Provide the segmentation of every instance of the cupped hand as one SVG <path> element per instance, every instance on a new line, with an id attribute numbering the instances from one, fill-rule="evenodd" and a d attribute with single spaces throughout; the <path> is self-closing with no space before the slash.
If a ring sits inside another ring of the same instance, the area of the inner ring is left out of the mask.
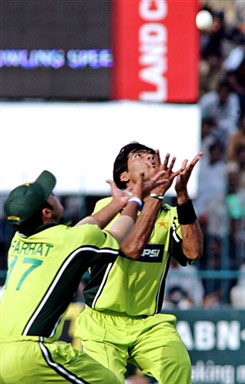
<path id="1" fill-rule="evenodd" d="M 119 203 L 124 207 L 127 203 L 130 198 L 134 196 L 135 197 L 137 197 L 142 200 L 143 190 L 143 180 L 144 174 L 145 173 L 141 172 L 138 179 L 136 183 L 133 187 L 128 188 L 124 190 L 119 189 L 115 183 L 115 182 L 109 179 L 105 181 L 110 185 L 111 189 L 111 193 L 114 200 L 115 200 Z"/>
<path id="2" fill-rule="evenodd" d="M 151 192 L 159 194 L 164 195 L 171 186 L 175 177 L 179 175 L 181 169 L 174 172 L 173 169 L 176 161 L 176 157 L 173 157 L 170 161 L 170 155 L 171 154 L 167 153 L 162 164 L 161 162 L 160 155 L 158 149 L 156 152 L 156 163 L 155 172 L 149 181 L 145 182 L 143 186 L 144 194 L 146 196 Z"/>
<path id="3" fill-rule="evenodd" d="M 184 192 L 186 192 L 188 182 L 192 172 L 195 166 L 203 155 L 203 152 L 199 152 L 192 160 L 188 165 L 188 161 L 186 158 L 182 163 L 182 167 L 176 179 L 175 189 L 177 193 L 178 194 Z"/>

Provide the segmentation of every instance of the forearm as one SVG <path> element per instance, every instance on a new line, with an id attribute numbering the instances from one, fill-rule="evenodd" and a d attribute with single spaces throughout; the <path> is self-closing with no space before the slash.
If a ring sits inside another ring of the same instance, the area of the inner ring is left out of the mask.
<path id="1" fill-rule="evenodd" d="M 138 206 L 136 202 L 132 201 L 127 204 L 122 213 L 112 225 L 109 229 L 108 232 L 112 234 L 112 236 L 116 238 L 120 246 L 123 243 L 132 230 L 136 219 L 137 218 Z"/>
<path id="2" fill-rule="evenodd" d="M 91 224 L 95 224 L 99 226 L 102 230 L 115 216 L 115 215 L 119 213 L 122 209 L 124 205 L 120 202 L 119 202 L 114 199 L 107 206 L 103 208 L 98 212 L 79 221 L 76 225 L 77 226 L 82 225 L 87 223 Z"/>
<path id="3" fill-rule="evenodd" d="M 186 189 L 180 193 L 178 193 L 177 198 L 177 209 L 179 221 L 181 225 L 182 240 L 182 248 L 183 252 L 187 258 L 191 260 L 195 260 L 199 259 L 202 255 L 203 251 L 203 237 L 192 203 L 189 208 L 187 204 L 191 202 Z"/>
<path id="4" fill-rule="evenodd" d="M 144 248 L 147 243 L 154 226 L 156 218 L 160 209 L 162 205 L 162 201 L 149 196 L 145 200 L 144 206 L 142 211 L 129 235 L 126 239 L 122 244 L 120 248 L 123 253 L 129 257 L 133 259 L 138 259 Z"/>
<path id="5" fill-rule="evenodd" d="M 190 200 L 187 190 L 186 189 L 182 191 L 177 193 L 177 204 L 183 204 L 187 202 L 189 200 Z"/>
<path id="6" fill-rule="evenodd" d="M 194 223 L 183 225 L 181 225 L 182 239 L 183 239 L 182 244 L 182 249 L 184 254 L 187 258 L 191 260 L 195 260 L 199 259 L 202 255 L 203 251 L 203 236 L 198 222 L 197 219 Z"/>

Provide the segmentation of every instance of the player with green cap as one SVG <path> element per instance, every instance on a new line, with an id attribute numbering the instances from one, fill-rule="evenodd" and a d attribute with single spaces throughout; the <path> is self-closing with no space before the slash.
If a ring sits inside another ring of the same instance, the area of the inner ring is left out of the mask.
<path id="1" fill-rule="evenodd" d="M 120 382 L 113 373 L 85 353 L 73 348 L 70 344 L 58 342 L 63 326 L 65 313 L 76 291 L 83 273 L 89 268 L 114 262 L 120 255 L 119 246 L 133 259 L 138 257 L 133 249 L 128 249 L 126 238 L 129 232 L 136 233 L 147 225 L 147 219 L 154 203 L 149 201 L 142 210 L 142 218 L 146 214 L 144 223 L 138 222 L 134 225 L 141 200 L 143 185 L 141 175 L 135 188 L 122 193 L 111 180 L 110 182 L 113 198 L 110 205 L 96 214 L 83 219 L 74 228 L 59 223 L 64 208 L 53 192 L 56 182 L 54 175 L 47 171 L 43 171 L 36 181 L 19 186 L 10 192 L 4 207 L 8 220 L 17 230 L 11 242 L 8 255 L 8 269 L 1 302 L 1 326 L 0 330 L 1 352 L 1 382 L 7 384 L 62 383 L 69 382 L 79 384 L 97 383 L 116 384 Z M 162 177 L 163 173 L 159 172 L 145 188 L 150 188 L 157 184 L 166 182 Z M 109 230 L 101 230 L 122 209 L 121 216 Z M 140 248 L 140 244 L 136 242 L 136 248 Z"/>

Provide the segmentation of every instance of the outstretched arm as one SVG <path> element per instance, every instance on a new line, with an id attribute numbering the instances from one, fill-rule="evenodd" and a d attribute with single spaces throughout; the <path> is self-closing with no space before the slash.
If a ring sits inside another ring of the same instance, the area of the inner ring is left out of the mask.
<path id="1" fill-rule="evenodd" d="M 149 196 L 145 200 L 144 207 L 133 228 L 129 235 L 126 239 L 121 245 L 120 250 L 126 255 L 132 259 L 138 259 L 148 240 L 153 228 L 156 218 L 161 207 L 162 203 L 161 201 Z"/>
<path id="2" fill-rule="evenodd" d="M 129 196 L 125 196 L 125 200 L 123 197 L 122 200 L 114 198 L 112 200 L 107 206 L 103 208 L 98 212 L 90 216 L 88 216 L 79 221 L 75 226 L 78 226 L 86 224 L 93 224 L 97 225 L 102 229 L 114 218 L 116 214 L 120 212 L 125 205 L 127 201 L 129 198 Z"/>
<path id="3" fill-rule="evenodd" d="M 142 207 L 142 194 L 146 191 L 148 191 L 158 185 L 162 185 L 165 181 L 162 177 L 164 173 L 160 168 L 153 177 L 150 182 L 145 185 L 143 182 L 143 172 L 140 176 L 136 184 L 132 187 L 124 191 L 120 190 L 112 180 L 106 180 L 110 185 L 113 198 L 109 205 L 92 215 L 84 218 L 77 223 L 76 226 L 86 224 L 93 224 L 97 225 L 102 229 L 120 212 L 122 211 L 122 213 L 113 224 L 110 228 L 109 232 L 116 238 L 119 244 L 123 242 L 132 229 L 136 218 L 140 204 Z"/>
<path id="4" fill-rule="evenodd" d="M 145 201 L 143 209 L 140 215 L 137 219 L 136 223 L 130 234 L 122 244 L 120 248 L 123 253 L 129 257 L 133 259 L 138 259 L 144 248 L 149 238 L 154 226 L 159 210 L 162 205 L 162 200 L 156 199 L 153 195 L 158 195 L 163 196 L 170 187 L 175 177 L 179 174 L 180 170 L 176 172 L 173 172 L 173 168 L 175 161 L 174 157 L 168 167 L 169 154 L 166 156 L 163 164 L 160 164 L 160 157 L 157 151 L 158 163 L 158 167 L 164 172 L 161 178 L 164 178 L 164 182 L 156 187 L 152 191 L 153 196 L 150 195 L 143 200 Z"/>
<path id="5" fill-rule="evenodd" d="M 202 156 L 202 151 L 190 162 L 189 166 L 186 159 L 182 164 L 182 170 L 178 176 L 176 180 L 175 188 L 177 195 L 177 205 L 178 219 L 181 226 L 182 238 L 182 249 L 184 254 L 188 259 L 192 260 L 196 260 L 202 256 L 203 248 L 203 238 L 201 230 L 191 201 L 188 194 L 187 189 L 187 184 L 193 169 Z"/>
<path id="6" fill-rule="evenodd" d="M 122 244 L 131 232 L 131 230 L 134 235 L 135 231 L 133 227 L 134 227 L 134 223 L 137 217 L 138 210 L 142 208 L 142 195 L 151 188 L 160 185 L 164 185 L 169 181 L 164 178 L 165 171 L 159 170 L 152 178 L 150 184 L 145 185 L 143 182 L 144 173 L 141 173 L 137 182 L 130 190 L 131 197 L 129 199 L 126 206 L 123 210 L 121 214 L 117 219 L 112 225 L 108 231 L 115 237 L 120 245 Z M 136 225 L 136 233 L 138 233 L 138 224 Z M 137 218 L 137 224 L 138 220 Z M 147 228 L 147 222 L 146 225 Z M 145 228 L 142 229 L 145 230 Z"/>
<path id="7" fill-rule="evenodd" d="M 125 207 L 122 213 L 111 226 L 109 230 L 106 230 L 117 239 L 120 246 L 131 231 L 134 225 L 136 219 L 139 206 L 142 206 L 142 195 L 143 177 L 143 173 L 141 173 L 137 182 L 134 186 L 131 193 L 129 192 L 131 197 L 129 198 Z"/>
<path id="8" fill-rule="evenodd" d="M 132 192 L 128 190 L 123 191 L 119 189 L 113 181 L 107 179 L 106 183 L 110 184 L 112 196 L 113 197 L 110 203 L 99 211 L 92 215 L 84 218 L 77 223 L 76 226 L 86 224 L 88 223 L 98 225 L 102 229 L 123 209 L 127 203 L 130 197 L 132 197 Z M 141 197 L 142 182 L 139 180 L 140 184 L 137 184 L 136 189 L 136 197 L 139 192 Z"/>
<path id="9" fill-rule="evenodd" d="M 125 207 L 122 213 L 113 224 L 108 232 L 118 241 L 119 245 L 123 242 L 133 228 L 137 215 L 139 205 L 142 205 L 143 172 L 139 178 L 136 184 L 130 190 L 122 191 L 118 189 L 114 182 L 110 180 L 106 181 L 110 184 L 113 198 L 110 204 L 102 209 L 98 212 L 81 220 L 76 225 L 90 224 L 94 224 L 99 226 L 100 228 L 104 228 L 115 216 L 117 214 Z"/>

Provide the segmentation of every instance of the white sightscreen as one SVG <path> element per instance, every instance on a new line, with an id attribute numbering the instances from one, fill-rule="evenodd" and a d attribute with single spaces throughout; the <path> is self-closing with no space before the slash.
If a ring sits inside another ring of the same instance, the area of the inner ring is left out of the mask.
<path id="1" fill-rule="evenodd" d="M 182 160 L 186 158 L 190 160 L 199 151 L 200 133 L 200 113 L 197 105 L 184 105 L 150 104 L 123 101 L 125 102 L 77 103 L 43 102 L 2 102 L 0 106 L 0 173 L 1 191 L 7 192 L 16 186 L 27 181 L 33 181 L 44 168 L 54 173 L 57 178 L 56 193 L 67 193 L 106 194 L 110 191 L 105 179 L 112 178 L 112 165 L 115 157 L 122 146 L 134 140 L 160 150 L 163 159 L 166 151 L 177 157 L 176 168 L 180 165 Z M 189 191 L 192 196 L 196 195 L 197 179 L 197 170 L 195 170 L 189 184 Z M 172 187 L 170 194 L 175 193 Z"/>

